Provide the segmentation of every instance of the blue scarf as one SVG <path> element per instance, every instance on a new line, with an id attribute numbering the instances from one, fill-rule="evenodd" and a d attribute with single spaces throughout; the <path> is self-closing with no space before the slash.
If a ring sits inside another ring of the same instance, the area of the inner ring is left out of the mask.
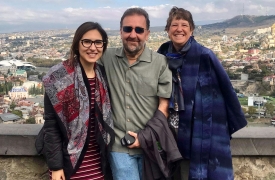
<path id="1" fill-rule="evenodd" d="M 169 103 L 169 123 L 172 127 L 177 128 L 178 128 L 179 116 L 178 112 L 184 110 L 184 99 L 183 92 L 181 84 L 181 76 L 180 78 L 181 70 L 182 66 L 184 63 L 183 57 L 190 48 L 191 46 L 191 37 L 188 41 L 182 48 L 179 52 L 173 52 L 173 44 L 174 43 L 170 42 L 168 52 L 166 55 L 168 62 L 169 68 L 172 72 L 172 91 Z"/>

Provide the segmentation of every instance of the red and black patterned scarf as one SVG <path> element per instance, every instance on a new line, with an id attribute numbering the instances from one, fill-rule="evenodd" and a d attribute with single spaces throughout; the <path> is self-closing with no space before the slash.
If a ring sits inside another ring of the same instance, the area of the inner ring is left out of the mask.
<path id="1" fill-rule="evenodd" d="M 71 161 L 74 168 L 79 158 L 83 148 L 86 141 L 87 134 L 89 122 L 90 109 L 89 102 L 89 97 L 87 89 L 85 85 L 80 65 L 78 61 L 73 65 L 70 65 L 68 60 L 67 60 L 52 67 L 47 74 L 43 77 L 43 81 L 46 93 L 49 97 L 52 104 L 55 110 L 62 122 L 67 131 L 67 135 L 69 140 L 67 148 Z M 95 94 L 95 100 L 103 116 L 103 120 L 109 127 L 109 129 L 113 129 L 113 121 L 111 118 L 111 108 L 109 96 L 107 88 L 107 84 L 104 79 L 102 73 L 99 68 L 95 66 L 96 79 Z M 111 134 L 104 129 L 104 125 L 99 121 L 97 121 L 100 131 L 106 145 L 109 145 L 111 142 Z M 95 116 L 98 116 L 97 111 Z"/>

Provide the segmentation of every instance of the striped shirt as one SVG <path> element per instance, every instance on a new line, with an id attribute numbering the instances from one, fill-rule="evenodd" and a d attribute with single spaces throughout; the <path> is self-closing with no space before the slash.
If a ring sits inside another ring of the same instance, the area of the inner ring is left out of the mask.
<path id="1" fill-rule="evenodd" d="M 96 143 L 95 132 L 95 82 L 95 78 L 88 78 L 89 84 L 90 82 L 91 92 L 91 106 L 90 104 L 91 110 L 91 117 L 90 121 L 91 128 L 90 139 L 88 147 L 83 160 L 78 170 L 72 175 L 70 179 L 73 180 L 104 180 L 104 176 L 100 165 L 101 161 L 100 152 L 98 144 Z"/>

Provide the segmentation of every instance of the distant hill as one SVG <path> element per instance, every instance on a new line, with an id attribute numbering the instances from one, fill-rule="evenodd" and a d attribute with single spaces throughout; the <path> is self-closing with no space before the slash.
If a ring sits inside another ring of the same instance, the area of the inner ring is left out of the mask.
<path id="1" fill-rule="evenodd" d="M 217 29 L 234 28 L 238 28 L 257 27 L 269 27 L 273 24 L 275 23 L 275 15 L 263 16 L 259 16 L 243 15 L 239 15 L 227 20 L 226 20 L 222 22 L 205 25 L 200 26 L 203 28 L 210 29 Z"/>
<path id="2" fill-rule="evenodd" d="M 201 36 L 215 38 L 215 37 L 219 38 L 220 36 L 225 35 L 234 36 L 239 35 L 244 32 L 252 31 L 259 28 L 264 28 L 272 26 L 275 22 L 275 15 L 263 16 L 242 15 L 239 15 L 227 20 L 217 23 L 210 24 L 198 26 L 197 25 L 194 34 L 196 36 Z"/>
<path id="3" fill-rule="evenodd" d="M 195 36 L 213 36 L 217 35 L 219 36 L 223 34 L 238 35 L 244 31 L 248 31 L 257 29 L 258 28 L 270 27 L 271 26 L 275 23 L 275 15 L 264 16 L 244 15 L 239 15 L 232 18 L 221 22 L 204 25 L 196 25 L 195 32 L 194 31 Z M 153 32 L 159 32 L 164 31 L 165 26 L 156 26 L 154 27 L 150 27 L 150 31 Z M 108 35 L 119 35 L 119 30 L 109 30 L 107 31 Z"/>

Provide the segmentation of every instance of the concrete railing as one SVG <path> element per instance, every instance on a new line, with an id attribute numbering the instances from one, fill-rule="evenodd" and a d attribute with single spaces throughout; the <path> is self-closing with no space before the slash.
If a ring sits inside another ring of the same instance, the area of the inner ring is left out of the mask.
<path id="1" fill-rule="evenodd" d="M 42 125 L 30 125 L 4 124 L 0 124 L 0 180 L 48 180 L 47 167 L 43 158 L 43 157 L 37 155 L 34 145 L 35 139 Z M 275 180 L 275 127 L 246 127 L 235 133 L 231 141 L 231 148 L 233 159 L 233 165 L 235 176 L 235 180 Z"/>

